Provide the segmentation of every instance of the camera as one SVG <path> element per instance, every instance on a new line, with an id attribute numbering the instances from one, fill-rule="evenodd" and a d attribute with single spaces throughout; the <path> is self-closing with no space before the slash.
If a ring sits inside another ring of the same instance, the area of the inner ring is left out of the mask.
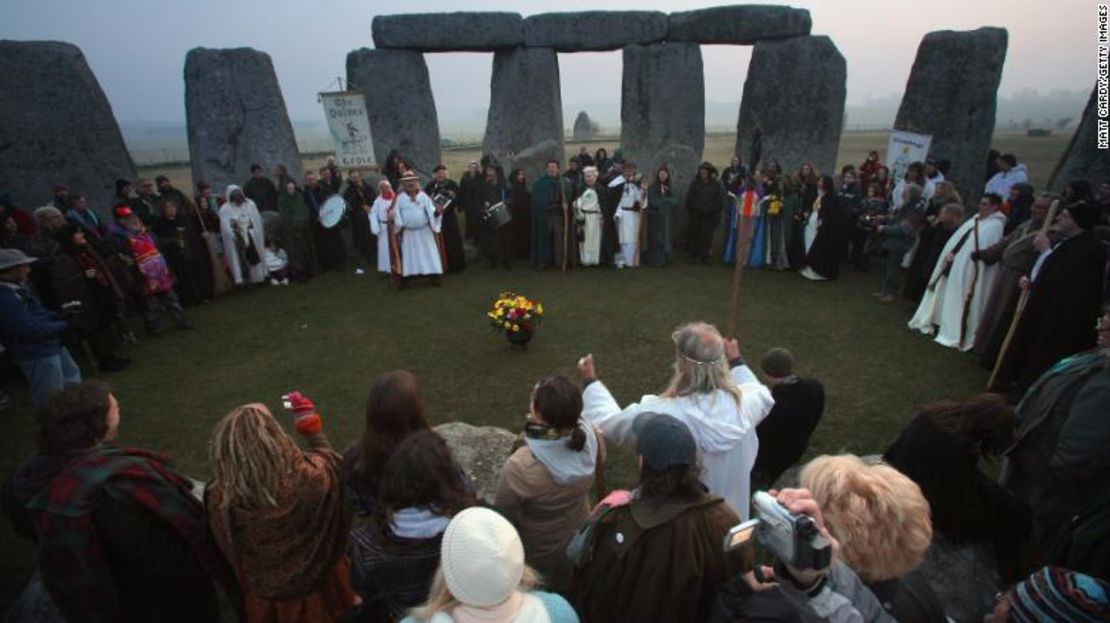
<path id="1" fill-rule="evenodd" d="M 816 522 L 807 515 L 791 513 L 767 492 L 755 492 L 752 501 L 754 518 L 733 527 L 725 537 L 724 550 L 730 551 L 744 545 L 753 538 L 785 564 L 799 570 L 818 570 L 827 568 L 831 563 L 831 543 L 821 535 Z"/>

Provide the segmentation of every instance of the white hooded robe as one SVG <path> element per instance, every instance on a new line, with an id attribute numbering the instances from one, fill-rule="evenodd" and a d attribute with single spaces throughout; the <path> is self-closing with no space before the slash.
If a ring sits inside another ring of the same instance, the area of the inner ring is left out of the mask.
<path id="1" fill-rule="evenodd" d="M 244 196 L 244 202 L 238 205 L 234 204 L 230 198 L 234 191 L 242 191 L 239 186 L 232 184 L 227 187 L 225 203 L 220 207 L 219 214 L 220 226 L 225 258 L 235 284 L 242 285 L 244 280 L 243 268 L 240 264 L 240 255 L 237 250 L 234 231 L 237 226 L 243 234 L 243 239 L 252 241 L 260 259 L 259 263 L 248 268 L 249 283 L 260 283 L 265 280 L 267 272 L 263 258 L 265 247 L 264 228 L 261 216 L 252 200 Z"/>

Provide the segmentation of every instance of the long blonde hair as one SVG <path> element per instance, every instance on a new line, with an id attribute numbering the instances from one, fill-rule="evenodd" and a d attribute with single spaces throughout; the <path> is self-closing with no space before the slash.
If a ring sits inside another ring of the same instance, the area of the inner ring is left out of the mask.
<path id="1" fill-rule="evenodd" d="M 252 403 L 235 408 L 215 425 L 209 448 L 210 459 L 214 468 L 214 477 L 210 487 L 221 489 L 221 504 L 225 507 L 233 505 L 244 510 L 278 506 L 277 493 L 280 483 L 292 470 L 293 460 L 301 451 L 284 431 L 264 404 Z"/>
<path id="2" fill-rule="evenodd" d="M 672 398 L 694 394 L 711 394 L 718 390 L 723 390 L 732 396 L 739 406 L 741 397 L 740 390 L 729 376 L 729 367 L 725 356 L 724 341 L 719 331 L 712 325 L 702 322 L 695 322 L 680 326 L 672 335 L 675 348 L 674 374 L 662 396 Z"/>
<path id="3" fill-rule="evenodd" d="M 409 615 L 417 621 L 427 621 L 440 612 L 448 613 L 462 603 L 453 596 L 448 588 L 441 569 L 437 567 L 429 592 L 427 602 L 411 610 Z M 523 575 L 517 588 L 517 592 L 526 592 L 540 586 L 541 579 L 538 573 L 526 564 L 523 570 Z"/>

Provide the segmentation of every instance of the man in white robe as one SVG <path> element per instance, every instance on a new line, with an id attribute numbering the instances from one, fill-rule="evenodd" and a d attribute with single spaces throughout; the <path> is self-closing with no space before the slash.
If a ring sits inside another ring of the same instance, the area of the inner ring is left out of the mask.
<path id="1" fill-rule="evenodd" d="M 388 180 L 383 179 L 378 184 L 378 195 L 371 207 L 368 217 L 371 231 L 377 239 L 377 271 L 389 275 L 391 271 L 391 261 L 388 230 L 389 218 L 389 209 L 393 205 L 395 196 L 391 185 Z"/>
<path id="2" fill-rule="evenodd" d="M 402 269 L 402 288 L 413 276 L 431 276 L 433 285 L 439 285 L 439 276 L 444 272 L 436 236 L 441 230 L 442 212 L 437 209 L 428 195 L 421 190 L 419 177 L 411 170 L 400 178 L 404 192 L 400 194 L 394 208 L 393 218 L 396 230 L 400 235 L 400 249 Z"/>
<path id="3" fill-rule="evenodd" d="M 617 268 L 632 267 L 638 260 L 638 255 L 641 211 L 646 194 L 635 177 L 635 165 L 627 160 L 622 166 L 622 175 L 610 182 L 609 188 L 620 188 L 621 194 L 614 217 L 618 232 L 618 240 L 620 244 L 620 251 L 615 258 L 614 262 Z"/>
<path id="4" fill-rule="evenodd" d="M 598 172 L 594 166 L 588 166 L 582 171 L 585 184 L 582 192 L 573 204 L 575 219 L 579 225 L 579 230 L 582 234 L 582 239 L 579 245 L 581 266 L 597 266 L 600 261 L 600 249 L 602 230 L 602 215 L 599 195 L 597 186 Z"/>
<path id="5" fill-rule="evenodd" d="M 220 226 L 225 258 L 236 286 L 243 286 L 245 281 L 253 284 L 263 282 L 267 275 L 265 264 L 262 260 L 265 247 L 264 228 L 261 216 L 254 202 L 246 197 L 239 186 L 232 184 L 227 187 L 225 203 L 220 207 L 219 214 Z"/>
<path id="6" fill-rule="evenodd" d="M 596 378 L 592 355 L 585 356 L 579 362 L 579 373 L 585 385 L 583 392 L 583 418 L 601 430 L 609 443 L 634 447 L 636 441 L 633 423 L 638 415 L 645 412 L 663 413 L 673 416 L 688 426 L 697 443 L 703 482 L 713 494 L 721 497 L 735 509 L 743 520 L 749 518 L 750 476 L 759 448 L 756 426 L 769 414 L 775 403 L 770 390 L 759 381 L 742 359 L 736 340 L 724 340 L 716 328 L 703 322 L 681 326 L 672 336 L 675 346 L 675 373 L 667 390 L 661 395 L 647 395 L 622 410 L 606 386 Z"/>
<path id="7" fill-rule="evenodd" d="M 992 246 L 1002 238 L 1006 219 L 1001 211 L 1002 197 L 988 193 L 981 198 L 976 216 L 963 224 L 949 239 L 929 280 L 929 285 L 914 316 L 908 323 L 909 327 L 931 335 L 936 331 L 936 342 L 947 347 L 967 351 L 973 347 L 977 330 L 998 270 L 998 264 L 987 265 L 983 260 L 973 261 L 971 257 L 973 253 Z"/>

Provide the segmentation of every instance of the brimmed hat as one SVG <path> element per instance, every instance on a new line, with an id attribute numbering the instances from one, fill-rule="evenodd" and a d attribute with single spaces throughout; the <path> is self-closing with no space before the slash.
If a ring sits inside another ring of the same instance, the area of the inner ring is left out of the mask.
<path id="1" fill-rule="evenodd" d="M 505 602 L 519 586 L 524 572 L 524 550 L 518 533 L 509 521 L 494 511 L 479 507 L 472 507 L 457 514 L 450 522 L 442 537 L 440 568 L 446 585 L 452 596 L 465 605 L 480 607 L 491 607 Z"/>
<path id="2" fill-rule="evenodd" d="M 401 176 L 399 181 L 403 183 L 407 181 L 415 181 L 419 182 L 419 177 L 413 170 L 409 170 Z"/>
<path id="3" fill-rule="evenodd" d="M 1084 574 L 1053 567 L 1044 567 L 1011 588 L 1010 619 L 1022 623 L 1038 623 L 1042 621 L 1104 621 L 1110 619 L 1110 587 L 1105 582 Z"/>
<path id="4" fill-rule="evenodd" d="M 645 412 L 637 416 L 633 422 L 632 428 L 637 440 L 638 452 L 647 466 L 656 471 L 663 471 L 676 466 L 695 467 L 697 460 L 697 446 L 693 436 L 687 425 L 670 415 L 657 413 Z"/>
<path id="5" fill-rule="evenodd" d="M 22 251 L 18 249 L 1 248 L 0 251 L 0 271 L 6 270 L 10 268 L 22 265 L 30 264 L 36 261 L 36 258 L 28 256 Z"/>

